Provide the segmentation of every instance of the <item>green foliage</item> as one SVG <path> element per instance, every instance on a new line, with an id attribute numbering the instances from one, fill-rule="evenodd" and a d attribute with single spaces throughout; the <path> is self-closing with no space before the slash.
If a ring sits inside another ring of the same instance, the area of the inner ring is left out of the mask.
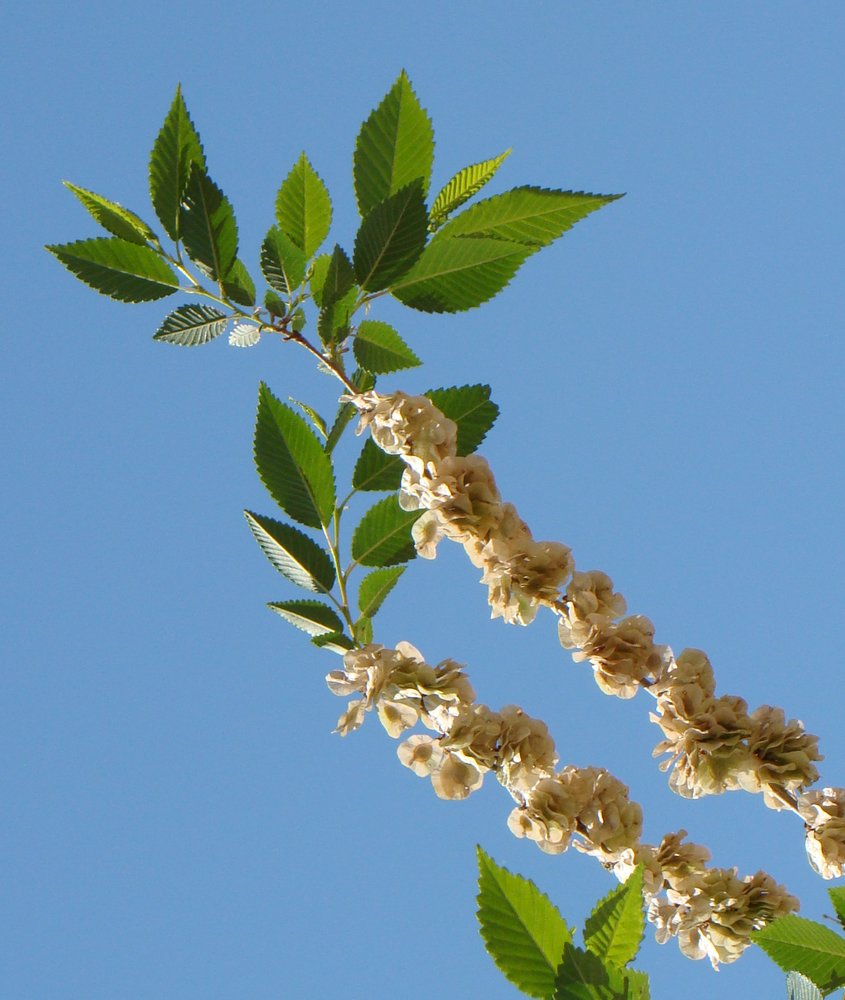
<path id="1" fill-rule="evenodd" d="M 310 591 L 330 593 L 335 581 L 335 571 L 329 554 L 308 536 L 294 527 L 247 511 L 243 511 L 250 529 L 266 557 L 279 572 L 296 585 Z"/>
<path id="2" fill-rule="evenodd" d="M 321 308 L 318 318 L 318 333 L 322 342 L 327 345 L 346 338 L 349 332 L 351 318 L 355 310 L 358 292 L 357 287 L 351 287 L 343 297 L 332 301 Z"/>
<path id="3" fill-rule="evenodd" d="M 166 317 L 152 339 L 182 346 L 197 346 L 210 342 L 223 332 L 228 322 L 228 317 L 218 309 L 202 304 L 196 303 L 178 307 Z"/>
<path id="4" fill-rule="evenodd" d="M 386 598 L 404 572 L 406 566 L 397 566 L 373 570 L 364 577 L 359 584 L 358 597 L 358 605 L 361 615 L 371 618 L 375 616 Z"/>
<path id="5" fill-rule="evenodd" d="M 182 200 L 193 163 L 205 172 L 206 164 L 200 138 L 191 120 L 181 93 L 181 88 L 177 87 L 175 97 L 152 149 L 149 164 L 149 179 L 151 199 L 156 213 L 166 232 L 175 241 L 179 241 Z"/>
<path id="6" fill-rule="evenodd" d="M 355 643 L 341 631 L 333 631 L 314 636 L 311 640 L 312 644 L 318 647 L 328 649 L 341 655 L 355 647 Z"/>
<path id="7" fill-rule="evenodd" d="M 358 135 L 353 158 L 353 173 L 355 193 L 360 214 L 364 218 L 380 203 L 407 185 L 420 179 L 423 197 L 428 191 L 434 152 L 434 136 L 430 119 L 418 100 L 406 73 L 402 71 L 386 96 L 363 124 Z"/>
<path id="8" fill-rule="evenodd" d="M 356 642 L 363 646 L 372 643 L 373 639 L 373 627 L 371 618 L 362 615 L 354 625 L 354 637 Z"/>
<path id="9" fill-rule="evenodd" d="M 46 247 L 71 273 L 97 291 L 120 301 L 129 302 L 153 301 L 168 296 L 177 290 L 179 283 L 174 271 L 151 249 L 117 237 L 87 239 L 60 245 L 50 245 Z"/>
<path id="10" fill-rule="evenodd" d="M 772 922 L 762 929 L 752 933 L 752 940 L 761 947 L 777 965 L 785 971 L 796 971 L 807 977 L 825 994 L 840 986 L 845 985 L 845 938 L 822 924 L 793 915 L 787 915 Z"/>
<path id="11" fill-rule="evenodd" d="M 362 491 L 393 491 L 398 490 L 405 466 L 400 456 L 387 454 L 377 447 L 371 438 L 367 438 L 354 468 L 352 483 L 355 488 Z"/>
<path id="12" fill-rule="evenodd" d="M 568 942 L 564 948 L 562 961 L 557 971 L 556 986 L 552 1000 L 649 1000 L 648 981 L 639 973 L 621 968 L 601 959 L 590 951 L 579 948 Z"/>
<path id="13" fill-rule="evenodd" d="M 358 324 L 356 335 L 353 342 L 353 352 L 358 363 L 364 368 L 374 373 L 386 373 L 419 366 L 421 361 L 402 339 L 396 330 L 388 324 L 380 321 L 365 320 Z"/>
<path id="14" fill-rule="evenodd" d="M 488 951 L 498 967 L 508 979 L 529 996 L 544 998 L 551 997 L 554 991 L 556 971 L 565 947 L 572 939 L 572 932 L 550 900 L 531 882 L 497 865 L 479 846 L 477 852 L 479 872 L 478 913 L 481 935 Z"/>
<path id="15" fill-rule="evenodd" d="M 221 283 L 222 292 L 226 298 L 240 305 L 250 307 L 256 303 L 256 290 L 252 279 L 241 259 L 236 259 Z"/>
<path id="16" fill-rule="evenodd" d="M 498 416 L 499 408 L 490 398 L 491 386 L 480 384 L 446 388 L 426 391 L 426 395 L 438 409 L 457 424 L 457 454 L 466 456 L 477 450 Z"/>
<path id="17" fill-rule="evenodd" d="M 823 1000 L 823 994 L 815 985 L 811 980 L 799 973 L 793 971 L 788 973 L 786 978 L 787 986 L 787 1000 Z"/>
<path id="18" fill-rule="evenodd" d="M 328 432 L 325 420 L 321 417 L 317 411 L 307 404 L 293 398 L 289 397 L 290 402 L 295 403 L 308 417 L 315 428 L 324 440 L 328 437 Z"/>
<path id="19" fill-rule="evenodd" d="M 450 237 L 445 227 L 427 245 L 414 266 L 391 286 L 391 293 L 404 304 L 419 311 L 434 313 L 453 313 L 473 308 L 490 299 L 506 286 L 532 250 L 529 246 L 494 238 L 472 238 Z"/>
<path id="20" fill-rule="evenodd" d="M 303 152 L 282 184 L 276 198 L 276 217 L 279 228 L 308 259 L 312 256 L 324 241 L 330 229 L 332 214 L 332 206 L 327 188 Z"/>
<path id="21" fill-rule="evenodd" d="M 444 223 L 450 214 L 460 207 L 490 181 L 512 150 L 508 149 L 498 156 L 464 168 L 454 175 L 437 195 L 430 210 L 430 228 L 433 232 Z"/>
<path id="22" fill-rule="evenodd" d="M 335 245 L 333 252 L 329 257 L 328 265 L 320 287 L 320 305 L 324 308 L 342 300 L 355 286 L 355 274 L 351 263 L 347 255 L 339 245 Z"/>
<path id="23" fill-rule="evenodd" d="M 122 206 L 88 190 L 64 181 L 64 185 L 74 194 L 97 222 L 110 233 L 129 242 L 144 246 L 147 242 L 156 240 L 155 234 L 145 222 L 132 212 Z"/>
<path id="24" fill-rule="evenodd" d="M 407 273 L 423 251 L 427 235 L 428 219 L 421 182 L 417 179 L 376 205 L 364 218 L 356 237 L 353 256 L 355 274 L 362 289 L 372 292 L 384 289 Z"/>
<path id="25" fill-rule="evenodd" d="M 343 624 L 341 620 L 332 608 L 322 602 L 314 600 L 294 600 L 296 601 L 276 602 L 268 604 L 269 608 L 299 629 L 314 637 L 335 633 L 343 635 Z"/>
<path id="26" fill-rule="evenodd" d="M 587 949 L 603 960 L 607 960 L 617 966 L 625 966 L 634 960 L 642 940 L 645 920 L 644 916 L 642 892 L 643 879 L 642 866 L 638 866 L 626 882 L 615 888 L 596 905 L 584 926 L 584 942 Z"/>
<path id="27" fill-rule="evenodd" d="M 415 558 L 416 552 L 411 533 L 412 524 L 421 516 L 421 511 L 405 511 L 400 508 L 396 496 L 388 496 L 377 503 L 366 512 L 353 534 L 351 548 L 353 559 L 359 564 L 370 567 L 385 567 L 403 563 Z"/>
<path id="28" fill-rule="evenodd" d="M 303 418 L 278 400 L 263 382 L 260 386 L 254 448 L 255 460 L 259 475 L 273 498 L 290 516 L 301 523 L 318 528 L 329 523 L 333 515 L 335 499 L 334 479 L 330 458 Z"/>
<path id="29" fill-rule="evenodd" d="M 195 163 L 191 169 L 184 196 L 180 224 L 182 238 L 189 256 L 214 280 L 221 281 L 227 276 L 237 258 L 238 242 L 237 227 L 232 206 L 221 190 Z"/>
<path id="30" fill-rule="evenodd" d="M 828 889 L 828 893 L 835 910 L 838 922 L 845 930 L 845 887 L 836 887 Z"/>
<path id="31" fill-rule="evenodd" d="M 306 256 L 280 228 L 274 225 L 269 230 L 262 244 L 260 255 L 260 267 L 267 282 L 275 289 L 285 295 L 291 295 L 303 283 L 306 267 Z"/>
<path id="32" fill-rule="evenodd" d="M 522 186 L 485 200 L 469 208 L 451 220 L 441 233 L 442 237 L 486 237 L 514 242 L 537 248 L 548 245 L 588 214 L 621 197 L 621 195 L 597 195 L 580 192 L 553 190 L 530 186 Z"/>

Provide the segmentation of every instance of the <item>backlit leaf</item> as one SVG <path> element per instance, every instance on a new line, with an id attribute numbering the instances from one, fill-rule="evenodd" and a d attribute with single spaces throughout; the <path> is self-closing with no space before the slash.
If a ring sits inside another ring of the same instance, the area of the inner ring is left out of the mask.
<path id="1" fill-rule="evenodd" d="M 396 496 L 387 496 L 367 511 L 354 532 L 351 547 L 353 559 L 363 566 L 384 567 L 402 563 L 415 558 L 416 551 L 411 534 L 412 525 L 421 516 L 422 511 L 405 511 L 400 508 Z"/>
<path id="2" fill-rule="evenodd" d="M 311 641 L 313 645 L 330 650 L 342 656 L 351 649 L 355 648 L 355 643 L 343 633 L 339 631 L 333 631 L 312 637 Z"/>
<path id="3" fill-rule="evenodd" d="M 405 465 L 400 456 L 387 454 L 375 445 L 371 438 L 367 438 L 354 468 L 352 484 L 355 488 L 362 491 L 394 491 L 399 488 Z M 354 415 L 354 407 L 352 407 L 351 420 Z"/>
<path id="4" fill-rule="evenodd" d="M 435 230 L 446 221 L 447 217 L 480 190 L 492 178 L 512 150 L 508 149 L 498 156 L 464 168 L 454 175 L 438 194 L 433 203 L 430 212 L 430 229 Z"/>
<path id="5" fill-rule="evenodd" d="M 635 958 L 642 940 L 645 920 L 644 915 L 642 889 L 642 866 L 638 866 L 624 884 L 617 887 L 597 903 L 586 922 L 584 932 L 584 942 L 587 948 L 599 957 L 621 967 L 629 964 Z"/>
<path id="6" fill-rule="evenodd" d="M 407 74 L 403 71 L 383 100 L 362 125 L 356 143 L 353 160 L 353 174 L 356 199 L 363 219 L 380 203 L 419 178 L 423 196 L 428 190 L 433 160 L 434 144 L 433 130 L 429 117 L 418 101 Z"/>
<path id="7" fill-rule="evenodd" d="M 178 279 L 172 270 L 152 249 L 114 237 L 83 240 L 61 245 L 50 245 L 46 247 L 75 276 L 99 292 L 124 302 L 154 301 L 171 294 L 178 289 Z"/>
<path id="8" fill-rule="evenodd" d="M 425 394 L 444 415 L 455 421 L 458 426 L 457 441 L 457 453 L 463 456 L 476 451 L 498 416 L 499 408 L 490 398 L 490 389 L 489 385 L 476 384 L 441 389 L 429 390 Z"/>
<path id="9" fill-rule="evenodd" d="M 181 88 L 177 87 L 176 95 L 152 149 L 149 164 L 149 178 L 151 199 L 157 215 L 168 235 L 175 241 L 179 239 L 179 234 L 182 198 L 187 184 L 192 164 L 196 164 L 203 172 L 206 168 L 205 158 L 199 136 L 190 118 L 181 93 Z"/>
<path id="10" fill-rule="evenodd" d="M 239 305 L 250 307 L 256 303 L 256 289 L 251 277 L 241 259 L 236 259 L 221 283 L 224 296 Z"/>
<path id="11" fill-rule="evenodd" d="M 308 259 L 313 255 L 328 235 L 332 216 L 331 202 L 327 188 L 303 152 L 281 185 L 276 200 L 276 217 L 279 228 Z"/>
<path id="12" fill-rule="evenodd" d="M 211 278 L 218 281 L 227 275 L 233 266 L 237 255 L 238 243 L 237 225 L 231 205 L 221 190 L 195 163 L 191 169 L 183 200 L 180 224 L 182 240 L 189 255 L 193 261 L 203 266 Z"/>
<path id="13" fill-rule="evenodd" d="M 590 952 L 579 948 L 570 942 L 565 944 L 561 963 L 558 968 L 555 989 L 553 995 L 554 1000 L 639 1000 L 643 995 L 637 980 L 641 980 L 641 974 L 619 968 Z M 629 983 L 629 975 L 635 981 Z"/>
<path id="14" fill-rule="evenodd" d="M 374 373 L 386 373 L 419 366 L 421 361 L 402 339 L 396 330 L 388 324 L 380 321 L 365 320 L 358 324 L 357 330 L 353 343 L 353 353 L 360 366 Z"/>
<path id="15" fill-rule="evenodd" d="M 202 304 L 190 304 L 178 307 L 166 317 L 153 339 L 182 346 L 197 346 L 210 342 L 223 332 L 228 322 L 227 316 L 216 308 Z"/>
<path id="16" fill-rule="evenodd" d="M 752 940 L 763 949 L 778 966 L 785 971 L 797 971 L 809 978 L 824 994 L 845 983 L 845 938 L 822 924 L 793 915 L 787 915 L 772 922 L 762 929 L 751 933 Z"/>
<path id="17" fill-rule="evenodd" d="M 358 597 L 358 606 L 361 614 L 371 618 L 377 613 L 386 598 L 404 572 L 406 567 L 402 566 L 397 566 L 373 570 L 364 577 L 359 584 Z"/>
<path id="18" fill-rule="evenodd" d="M 343 622 L 332 608 L 322 602 L 314 600 L 294 600 L 296 601 L 274 602 L 267 604 L 269 608 L 295 626 L 311 636 L 319 636 L 334 632 L 343 633 Z"/>
<path id="19" fill-rule="evenodd" d="M 64 185 L 74 194 L 97 222 L 110 233 L 127 241 L 141 245 L 156 239 L 155 235 L 148 225 L 135 214 L 122 206 L 88 190 L 65 181 Z"/>
<path id="20" fill-rule="evenodd" d="M 378 204 L 364 219 L 356 237 L 353 258 L 354 270 L 360 287 L 368 291 L 376 291 L 386 288 L 407 273 L 422 253 L 427 236 L 427 216 L 420 181 L 415 181 Z"/>
<path id="21" fill-rule="evenodd" d="M 245 510 L 245 517 L 255 538 L 265 555 L 274 567 L 294 584 L 310 591 L 329 593 L 335 583 L 335 571 L 329 554 L 308 536 L 294 527 Z"/>
<path id="22" fill-rule="evenodd" d="M 290 295 L 303 283 L 306 265 L 305 254 L 295 245 L 291 239 L 276 226 L 272 226 L 268 232 L 262 244 L 260 255 L 260 266 L 265 279 L 275 289 L 285 295 Z"/>

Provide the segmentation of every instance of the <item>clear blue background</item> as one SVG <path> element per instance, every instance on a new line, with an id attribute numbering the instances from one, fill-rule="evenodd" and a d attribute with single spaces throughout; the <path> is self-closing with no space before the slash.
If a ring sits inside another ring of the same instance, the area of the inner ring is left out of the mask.
<path id="1" fill-rule="evenodd" d="M 843 133 L 845 16 L 841 3 L 548 3 L 178 4 L 20 4 L 6 14 L 2 78 L 4 229 L 2 430 L 4 475 L 2 949 L 0 997 L 20 1000 L 516 997 L 481 947 L 474 920 L 474 844 L 538 882 L 575 922 L 614 883 L 594 862 L 573 852 L 553 859 L 507 833 L 508 799 L 493 781 L 466 803 L 444 803 L 403 767 L 376 720 L 345 741 L 330 733 L 343 703 L 329 695 L 322 676 L 337 663 L 264 609 L 264 601 L 297 596 L 260 556 L 239 511 L 273 511 L 252 469 L 251 439 L 257 381 L 329 408 L 336 389 L 292 349 L 172 348 L 149 339 L 170 303 L 131 307 L 102 299 L 70 277 L 40 247 L 96 234 L 96 227 L 59 181 L 66 177 L 147 215 L 146 156 L 180 79 L 215 176 L 236 205 L 245 257 L 253 265 L 279 183 L 303 147 L 330 186 L 336 206 L 335 239 L 352 241 L 351 148 L 360 122 L 405 66 L 437 129 L 436 188 L 458 167 L 515 147 L 491 190 L 526 183 L 626 194 L 529 262 L 507 291 L 479 311 L 432 318 L 388 305 L 374 314 L 397 323 L 427 365 L 384 383 L 410 389 L 488 380 L 503 413 L 483 449 L 536 536 L 570 543 L 580 567 L 608 570 L 635 611 L 652 616 L 661 641 L 708 650 L 722 691 L 781 706 L 822 738 L 825 783 L 845 785 L 843 558 Z M 609 700 L 558 647 L 550 615 L 527 630 L 488 622 L 484 591 L 462 553 L 445 545 L 436 563 L 416 562 L 377 623 L 381 641 L 411 640 L 434 662 L 448 655 L 466 663 L 481 699 L 494 706 L 516 702 L 551 724 L 563 762 L 609 767 L 645 806 L 647 840 L 683 826 L 725 866 L 768 870 L 802 898 L 805 916 L 830 913 L 824 885 L 805 863 L 800 822 L 742 794 L 689 803 L 673 796 L 649 754 L 659 732 L 648 722 L 649 699 Z M 649 935 L 640 957 L 658 999 L 783 996 L 780 973 L 755 949 L 717 975 Z"/>

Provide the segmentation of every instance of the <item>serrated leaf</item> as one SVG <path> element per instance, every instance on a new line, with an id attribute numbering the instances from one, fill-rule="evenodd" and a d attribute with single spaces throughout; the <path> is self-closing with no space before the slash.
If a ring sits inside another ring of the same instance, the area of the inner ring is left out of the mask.
<path id="1" fill-rule="evenodd" d="M 361 288 L 373 292 L 386 288 L 406 274 L 418 259 L 425 246 L 428 220 L 421 183 L 417 180 L 411 183 L 375 206 L 364 218 L 356 237 L 353 256 L 354 271 Z"/>
<path id="2" fill-rule="evenodd" d="M 261 334 L 259 326 L 251 322 L 242 322 L 234 325 L 229 335 L 228 341 L 231 346 L 242 348 L 246 348 L 255 346 L 259 343 Z"/>
<path id="3" fill-rule="evenodd" d="M 105 229 L 114 235 L 127 241 L 143 246 L 149 241 L 154 241 L 156 236 L 149 226 L 133 212 L 89 190 L 77 186 L 65 180 L 64 185 L 73 193 L 96 221 Z"/>
<path id="4" fill-rule="evenodd" d="M 458 387 L 430 390 L 424 393 L 438 409 L 457 424 L 457 454 L 463 456 L 476 451 L 499 415 L 499 407 L 490 400 L 490 389 L 489 385 L 475 384 Z"/>
<path id="5" fill-rule="evenodd" d="M 407 306 L 424 312 L 451 313 L 473 308 L 489 300 L 506 286 L 521 265 L 535 249 L 527 245 L 494 238 L 479 238 L 449 237 L 445 227 L 427 245 L 413 267 L 393 284 L 390 290 L 393 295 Z"/>
<path id="6" fill-rule="evenodd" d="M 491 237 L 538 248 L 548 245 L 585 216 L 622 196 L 618 195 L 599 195 L 582 192 L 563 191 L 523 185 L 482 201 L 453 218 L 442 230 L 443 237 Z"/>
<path id="7" fill-rule="evenodd" d="M 276 198 L 276 217 L 279 228 L 308 259 L 313 255 L 326 238 L 330 229 L 332 214 L 331 202 L 327 188 L 303 152 L 282 184 Z"/>
<path id="8" fill-rule="evenodd" d="M 294 527 L 244 510 L 247 522 L 257 542 L 272 565 L 290 581 L 306 590 L 326 593 L 330 592 L 335 582 L 335 571 L 329 554 L 308 536 Z"/>
<path id="9" fill-rule="evenodd" d="M 335 490 L 331 460 L 303 418 L 276 398 L 265 384 L 261 382 L 255 436 L 255 460 L 259 475 L 273 498 L 290 516 L 301 523 L 318 528 L 330 522 L 334 510 Z"/>
<path id="10" fill-rule="evenodd" d="M 275 291 L 267 290 L 264 295 L 264 306 L 273 318 L 283 318 L 287 313 L 287 306 Z"/>
<path id="11" fill-rule="evenodd" d="M 422 363 L 393 327 L 381 321 L 364 320 L 358 326 L 353 343 L 353 353 L 360 366 L 374 373 L 382 374 L 418 366 Z"/>
<path id="12" fill-rule="evenodd" d="M 479 871 L 478 916 L 481 934 L 487 950 L 502 973 L 523 992 L 533 997 L 549 998 L 554 990 L 556 971 L 566 944 L 572 940 L 572 933 L 556 908 L 534 883 L 499 866 L 479 846 L 477 850 Z"/>
<path id="13" fill-rule="evenodd" d="M 498 156 L 464 168 L 454 175 L 438 194 L 433 203 L 430 212 L 430 230 L 435 230 L 445 222 L 447 217 L 475 194 L 492 179 L 499 167 L 510 154 L 510 148 Z"/>
<path id="14" fill-rule="evenodd" d="M 321 307 L 327 307 L 344 298 L 353 289 L 355 282 L 355 274 L 351 263 L 347 255 L 339 245 L 335 245 L 333 252 L 330 256 L 328 266 L 322 282 L 320 296 L 320 303 Z"/>
<path id="15" fill-rule="evenodd" d="M 256 289 L 251 277 L 241 259 L 236 259 L 231 268 L 221 283 L 224 296 L 239 305 L 250 307 L 256 303 Z"/>
<path id="16" fill-rule="evenodd" d="M 326 346 L 346 338 L 350 328 L 350 322 L 357 302 L 358 288 L 353 286 L 341 299 L 323 305 L 318 316 L 318 334 Z"/>
<path id="17" fill-rule="evenodd" d="M 354 468 L 352 483 L 355 488 L 362 491 L 394 491 L 399 488 L 405 465 L 400 456 L 387 454 L 377 447 L 371 438 L 367 438 Z"/>
<path id="18" fill-rule="evenodd" d="M 203 172 L 206 168 L 205 158 L 199 136 L 189 115 L 179 86 L 176 95 L 152 149 L 149 164 L 149 178 L 151 199 L 157 215 L 167 233 L 174 241 L 178 242 L 182 199 L 189 176 L 192 164 L 196 164 Z"/>
<path id="19" fill-rule="evenodd" d="M 325 446 L 326 452 L 331 453 L 348 425 L 358 412 L 352 403 L 341 403 L 338 407 L 334 421 L 329 431 Z M 376 381 L 376 377 L 370 373 L 357 368 L 353 373 L 350 380 L 358 389 L 362 393 L 374 388 Z"/>
<path id="20" fill-rule="evenodd" d="M 373 570 L 364 577 L 359 584 L 358 597 L 358 605 L 361 615 L 371 618 L 375 616 L 386 598 L 404 572 L 406 567 L 401 566 Z"/>
<path id="21" fill-rule="evenodd" d="M 773 921 L 761 930 L 752 932 L 752 940 L 762 948 L 777 965 L 785 971 L 797 971 L 807 977 L 825 993 L 845 983 L 845 939 L 826 926 L 794 915 L 788 915 Z"/>
<path id="22" fill-rule="evenodd" d="M 636 956 L 642 940 L 645 923 L 642 890 L 642 866 L 638 866 L 624 884 L 616 887 L 596 904 L 586 922 L 584 930 L 584 941 L 586 948 L 603 960 L 607 960 L 619 967 L 628 965 Z"/>
<path id="23" fill-rule="evenodd" d="M 421 516 L 422 511 L 405 511 L 400 508 L 396 496 L 388 496 L 377 503 L 367 511 L 353 533 L 351 548 L 352 557 L 359 564 L 371 567 L 385 567 L 406 562 L 417 556 L 411 533 L 412 524 Z"/>
<path id="24" fill-rule="evenodd" d="M 321 254 L 313 260 L 310 269 L 309 285 L 312 297 L 317 306 L 321 307 L 323 303 L 322 298 L 322 291 L 328 272 L 332 255 L 328 254 Z"/>
<path id="25" fill-rule="evenodd" d="M 227 325 L 228 319 L 224 314 L 215 308 L 202 304 L 191 304 L 178 307 L 166 317 L 152 339 L 182 346 L 198 346 L 209 342 L 221 334 Z"/>
<path id="26" fill-rule="evenodd" d="M 837 918 L 841 926 L 845 929 L 845 887 L 836 887 L 828 889 L 828 893 L 835 910 Z"/>
<path id="27" fill-rule="evenodd" d="M 306 256 L 278 226 L 272 226 L 266 235 L 260 251 L 260 266 L 265 279 L 275 289 L 285 295 L 290 295 L 301 286 L 305 276 Z"/>
<path id="28" fill-rule="evenodd" d="M 558 970 L 553 996 L 554 1000 L 631 1000 L 642 995 L 638 987 L 628 983 L 627 970 L 622 970 L 608 962 L 604 962 L 591 952 L 579 948 L 570 943 L 566 943 L 563 950 L 563 958 Z"/>
<path id="29" fill-rule="evenodd" d="M 289 396 L 289 401 L 293 403 L 301 409 L 311 421 L 318 433 L 325 439 L 328 435 L 326 424 L 324 419 L 311 406 Z"/>
<path id="30" fill-rule="evenodd" d="M 46 247 L 71 273 L 97 291 L 120 301 L 131 302 L 153 301 L 167 296 L 178 290 L 178 279 L 168 265 L 151 249 L 114 237 L 83 240 L 61 245 L 50 245 Z"/>
<path id="31" fill-rule="evenodd" d="M 368 617 L 363 615 L 355 622 L 354 629 L 354 633 L 355 641 L 361 645 L 367 645 L 371 643 L 373 639 L 373 629 L 372 620 Z"/>
<path id="32" fill-rule="evenodd" d="M 182 240 L 191 259 L 202 266 L 213 279 L 219 281 L 228 275 L 236 260 L 238 245 L 237 227 L 232 206 L 221 190 L 197 165 L 193 163 L 184 194 L 180 222 Z"/>
<path id="33" fill-rule="evenodd" d="M 427 193 L 433 164 L 434 138 L 431 121 L 419 102 L 406 73 L 402 71 L 388 93 L 363 124 L 357 137 L 353 160 L 353 174 L 356 199 L 361 217 L 365 217 L 381 202 L 415 180 L 421 179 L 423 196 Z"/>
<path id="34" fill-rule="evenodd" d="M 270 609 L 301 630 L 312 636 L 320 636 L 332 633 L 342 633 L 343 629 L 342 621 L 332 608 L 322 602 L 314 600 L 295 600 L 297 601 L 275 602 L 267 604 Z"/>
<path id="35" fill-rule="evenodd" d="M 325 648 L 342 655 L 355 647 L 355 643 L 343 633 L 338 631 L 334 631 L 315 636 L 311 640 L 312 644 L 321 648 Z"/>
<path id="36" fill-rule="evenodd" d="M 787 990 L 787 1000 L 823 1000 L 823 994 L 811 980 L 797 972 L 792 971 L 787 974 L 786 980 Z"/>

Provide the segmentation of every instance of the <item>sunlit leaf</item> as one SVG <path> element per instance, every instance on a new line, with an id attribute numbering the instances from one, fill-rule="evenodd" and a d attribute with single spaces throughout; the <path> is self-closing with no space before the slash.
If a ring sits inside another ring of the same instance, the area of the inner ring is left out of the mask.
<path id="1" fill-rule="evenodd" d="M 444 223 L 448 216 L 467 201 L 492 179 L 499 167 L 512 151 L 509 149 L 498 156 L 464 168 L 454 175 L 437 195 L 430 210 L 430 229 L 434 230 Z"/>
<path id="2" fill-rule="evenodd" d="M 355 488 L 362 491 L 396 491 L 399 487 L 405 466 L 400 456 L 387 454 L 376 446 L 371 438 L 367 438 L 354 468 L 352 484 Z M 349 418 L 354 416 L 354 409 Z"/>
<path id="3" fill-rule="evenodd" d="M 149 164 L 149 178 L 151 199 L 156 213 L 168 235 L 175 241 L 179 238 L 182 199 L 193 163 L 204 172 L 206 168 L 205 158 L 199 136 L 188 113 L 180 88 L 177 87 L 176 95 L 152 149 Z"/>
<path id="4" fill-rule="evenodd" d="M 396 496 L 388 496 L 376 504 L 367 511 L 355 530 L 352 539 L 351 550 L 354 561 L 365 566 L 384 567 L 407 562 L 417 555 L 411 532 L 412 525 L 422 515 L 421 511 L 405 511 L 400 508 Z"/>
<path id="5" fill-rule="evenodd" d="M 196 303 L 178 307 L 166 317 L 153 339 L 182 346 L 197 346 L 210 342 L 223 332 L 228 322 L 227 316 L 214 307 Z"/>
<path id="6" fill-rule="evenodd" d="M 272 226 L 268 232 L 262 244 L 260 255 L 260 266 L 265 279 L 275 289 L 285 295 L 290 295 L 303 283 L 306 265 L 306 256 L 278 226 Z"/>
<path id="7" fill-rule="evenodd" d="M 373 570 L 364 577 L 359 584 L 358 597 L 358 605 L 360 613 L 371 618 L 377 613 L 386 598 L 404 572 L 406 567 L 401 566 Z"/>
<path id="8" fill-rule="evenodd" d="M 319 636 L 331 633 L 343 633 L 343 622 L 332 608 L 322 602 L 314 600 L 295 600 L 291 601 L 269 603 L 268 607 L 287 621 L 311 636 Z"/>
<path id="9" fill-rule="evenodd" d="M 220 189 L 195 163 L 191 169 L 182 204 L 181 233 L 186 250 L 193 261 L 202 265 L 212 279 L 219 280 L 226 276 L 233 266 L 237 255 L 238 243 L 237 226 L 231 204 Z"/>
<path id="10" fill-rule="evenodd" d="M 357 330 L 353 343 L 353 353 L 360 366 L 374 373 L 386 373 L 419 366 L 421 361 L 402 339 L 396 330 L 388 324 L 380 321 L 364 320 L 358 324 Z"/>
<path id="11" fill-rule="evenodd" d="M 328 235 L 332 216 L 331 202 L 327 188 L 303 152 L 281 185 L 276 200 L 276 217 L 279 228 L 308 259 L 313 255 Z"/>
<path id="12" fill-rule="evenodd" d="M 420 181 L 414 181 L 374 207 L 364 218 L 355 240 L 353 259 L 354 270 L 360 287 L 368 291 L 376 291 L 386 288 L 409 271 L 422 252 L 425 245 L 428 221 Z"/>
<path id="13" fill-rule="evenodd" d="M 114 237 L 83 240 L 61 245 L 49 245 L 45 247 L 75 276 L 99 292 L 124 302 L 152 301 L 168 296 L 178 289 L 178 279 L 168 265 L 151 249 Z"/>
<path id="14" fill-rule="evenodd" d="M 458 427 L 457 440 L 457 454 L 462 455 L 469 455 L 477 449 L 494 423 L 499 413 L 499 408 L 490 398 L 490 385 L 474 384 L 426 391 L 426 395 L 444 415 L 455 421 Z"/>
<path id="15" fill-rule="evenodd" d="M 797 971 L 808 978 L 825 993 L 845 983 L 845 938 L 824 925 L 795 915 L 787 915 L 771 922 L 761 930 L 752 932 L 752 940 L 763 949 L 778 966 L 785 971 Z"/>
<path id="16" fill-rule="evenodd" d="M 252 532 L 263 552 L 274 567 L 294 584 L 310 591 L 329 593 L 335 583 L 335 571 L 329 554 L 308 536 L 294 527 L 245 510 L 245 516 Z"/>
<path id="17" fill-rule="evenodd" d="M 65 181 L 64 185 L 74 194 L 97 222 L 110 233 L 129 242 L 144 246 L 149 241 L 154 241 L 156 237 L 148 225 L 134 213 L 120 205 L 88 190 Z"/>
<path id="18" fill-rule="evenodd" d="M 257 324 L 250 322 L 242 322 L 234 325 L 229 335 L 228 341 L 231 346 L 242 348 L 252 347 L 258 344 L 260 339 L 260 329 Z"/>
<path id="19" fill-rule="evenodd" d="M 645 922 L 642 891 L 642 867 L 638 866 L 624 884 L 615 888 L 596 904 L 586 922 L 584 930 L 584 942 L 588 950 L 620 967 L 627 965 L 635 958 L 642 940 Z"/>

